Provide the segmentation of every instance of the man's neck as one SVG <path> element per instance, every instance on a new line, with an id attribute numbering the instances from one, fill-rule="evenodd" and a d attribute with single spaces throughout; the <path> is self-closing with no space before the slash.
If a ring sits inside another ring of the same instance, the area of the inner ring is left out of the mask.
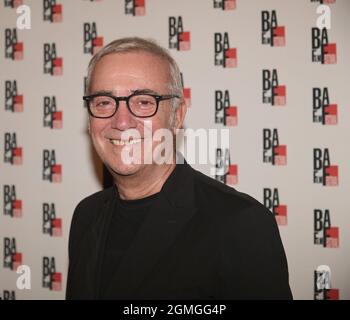
<path id="1" fill-rule="evenodd" d="M 134 175 L 128 176 L 114 175 L 114 183 L 116 184 L 120 198 L 124 200 L 131 200 L 144 198 L 159 192 L 170 175 L 175 168 L 176 164 L 172 163 L 173 164 L 153 165 L 149 165 L 154 168 L 145 167 L 140 173 Z"/>

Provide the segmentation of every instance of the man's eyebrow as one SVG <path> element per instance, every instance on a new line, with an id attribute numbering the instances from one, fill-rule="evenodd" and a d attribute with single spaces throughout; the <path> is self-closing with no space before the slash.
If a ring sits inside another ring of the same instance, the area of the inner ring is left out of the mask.
<path id="1" fill-rule="evenodd" d="M 159 95 L 159 93 L 153 90 L 146 88 L 142 88 L 144 89 L 140 89 L 130 90 L 131 95 L 132 94 L 148 94 Z M 110 90 L 99 90 L 91 93 L 91 95 L 105 95 L 103 94 L 110 95 L 115 95 L 115 92 Z"/>
<path id="2" fill-rule="evenodd" d="M 148 94 L 159 95 L 159 92 L 157 92 L 153 90 L 145 88 L 146 89 L 141 89 L 131 90 L 132 94 Z"/>

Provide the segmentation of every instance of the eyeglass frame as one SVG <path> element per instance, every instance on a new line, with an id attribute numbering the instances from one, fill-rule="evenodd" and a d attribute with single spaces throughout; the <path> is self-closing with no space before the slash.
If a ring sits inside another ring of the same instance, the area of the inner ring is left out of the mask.
<path id="1" fill-rule="evenodd" d="M 159 104 L 160 101 L 169 100 L 175 98 L 176 98 L 180 99 L 181 97 L 177 95 L 160 95 L 148 93 L 135 92 L 128 96 L 124 96 L 118 97 L 108 93 L 98 93 L 90 95 L 83 96 L 83 100 L 85 101 L 89 113 L 92 117 L 102 119 L 107 119 L 113 117 L 116 113 L 119 107 L 119 102 L 121 101 L 125 101 L 129 112 L 134 116 L 138 118 L 147 118 L 152 117 L 158 112 Z M 154 113 L 151 115 L 143 116 L 139 116 L 134 113 L 131 109 L 129 104 L 129 100 L 133 97 L 136 96 L 140 96 L 143 95 L 151 96 L 155 99 L 156 103 L 156 107 Z M 90 105 L 90 100 L 94 98 L 94 97 L 98 97 L 101 96 L 105 96 L 114 99 L 115 103 L 115 110 L 112 115 L 111 115 L 107 117 L 102 117 L 93 115 Z"/>

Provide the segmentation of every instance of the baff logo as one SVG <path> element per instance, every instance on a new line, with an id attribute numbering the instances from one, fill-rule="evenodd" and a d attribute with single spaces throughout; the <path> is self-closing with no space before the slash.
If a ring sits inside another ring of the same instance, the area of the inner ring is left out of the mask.
<path id="1" fill-rule="evenodd" d="M 279 83 L 277 70 L 275 69 L 270 70 L 266 69 L 263 69 L 262 72 L 263 94 L 262 93 L 263 104 L 269 104 L 272 106 L 286 106 L 286 85 L 280 85 Z"/>
<path id="2" fill-rule="evenodd" d="M 57 109 L 56 98 L 55 96 L 49 97 L 50 96 L 45 96 L 43 100 L 43 125 L 44 127 L 48 127 L 52 129 L 62 129 L 63 123 L 63 111 L 58 111 Z"/>
<path id="3" fill-rule="evenodd" d="M 313 88 L 313 123 L 320 123 L 323 125 L 338 125 L 338 108 L 337 104 L 330 103 L 329 92 L 327 87 L 322 88 Z"/>
<path id="4" fill-rule="evenodd" d="M 272 165 L 276 165 L 283 166 L 287 164 L 287 145 L 281 145 L 279 141 L 278 129 L 263 129 L 263 163 L 271 163 Z"/>
<path id="5" fill-rule="evenodd" d="M 229 37 L 227 32 L 222 33 L 214 33 L 214 62 L 215 66 L 221 66 L 225 68 L 236 68 L 238 63 L 237 56 L 237 49 L 235 48 L 231 48 L 229 42 Z"/>
<path id="6" fill-rule="evenodd" d="M 339 228 L 331 225 L 331 219 L 330 210 L 328 209 L 323 210 L 319 209 L 314 209 L 314 245 L 321 245 L 327 248 L 339 248 Z"/>
<path id="7" fill-rule="evenodd" d="M 50 257 L 44 256 L 42 260 L 42 287 L 54 291 L 61 291 L 62 287 L 62 276 L 61 272 L 56 272 L 56 268 L 55 259 L 54 257 Z"/>
<path id="8" fill-rule="evenodd" d="M 329 43 L 328 34 L 327 29 L 325 28 L 320 29 L 315 26 L 312 30 L 312 62 L 319 62 L 322 64 L 337 64 L 337 48 L 336 43 Z"/>
<path id="9" fill-rule="evenodd" d="M 4 0 L 4 5 L 5 7 L 16 8 L 22 5 L 23 5 L 23 0 Z"/>
<path id="10" fill-rule="evenodd" d="M 23 112 L 23 99 L 24 101 L 23 95 L 18 93 L 17 85 L 17 81 L 15 79 L 14 81 L 6 80 L 5 83 L 5 110 L 7 111 L 11 111 L 16 113 L 19 112 Z"/>
<path id="11" fill-rule="evenodd" d="M 219 90 L 215 90 L 215 123 L 233 127 L 233 126 L 237 126 L 238 122 L 237 106 L 231 105 L 230 100 L 229 91 L 227 90 L 223 91 Z"/>
<path id="12" fill-rule="evenodd" d="M 5 32 L 5 57 L 6 59 L 19 60 L 23 60 L 24 45 L 23 42 L 19 42 L 18 39 L 17 35 L 17 31 L 15 28 L 11 29 L 6 27 Z"/>
<path id="13" fill-rule="evenodd" d="M 57 5 L 56 0 L 43 0 L 43 20 L 46 21 L 54 22 L 54 23 L 58 22 L 62 22 L 62 4 L 58 4 Z"/>
<path id="14" fill-rule="evenodd" d="M 18 252 L 17 253 L 16 244 L 16 240 L 17 239 L 13 238 L 4 237 L 4 256 L 3 267 L 11 270 L 16 271 L 18 267 L 22 264 L 22 253 Z"/>
<path id="15" fill-rule="evenodd" d="M 218 148 L 216 150 L 216 158 L 215 175 L 215 179 L 230 186 L 236 185 L 238 182 L 238 165 L 235 164 L 231 164 L 230 157 L 230 153 L 228 148 L 224 149 Z"/>
<path id="16" fill-rule="evenodd" d="M 338 186 L 339 182 L 339 174 L 338 165 L 331 165 L 330 154 L 328 147 L 323 149 L 317 148 L 313 148 L 313 160 L 314 178 L 313 180 L 315 184 L 321 184 L 324 186 Z"/>
<path id="17" fill-rule="evenodd" d="M 51 43 L 45 43 L 43 47 L 44 51 L 44 74 L 49 74 L 53 76 L 61 76 L 63 73 L 63 58 L 61 57 L 57 57 L 56 43 L 49 44 Z"/>
<path id="18" fill-rule="evenodd" d="M 125 0 L 125 14 L 127 15 L 140 16 L 144 16 L 146 13 L 145 0 Z"/>
<path id="19" fill-rule="evenodd" d="M 93 55 L 97 53 L 103 46 L 104 42 L 104 38 L 102 36 L 98 36 L 96 22 L 91 22 L 93 23 L 84 23 L 83 26 L 83 34 L 84 32 L 83 39 L 83 49 L 85 54 L 89 54 Z"/>
<path id="20" fill-rule="evenodd" d="M 46 180 L 55 183 L 60 183 L 62 180 L 62 165 L 56 163 L 56 157 L 55 150 L 50 150 L 44 149 L 43 152 L 43 178 L 44 182 Z"/>
<path id="21" fill-rule="evenodd" d="M 56 217 L 56 213 L 55 204 L 53 203 L 43 203 L 42 209 L 43 211 L 43 234 L 48 234 L 51 236 L 57 237 L 61 237 L 62 235 L 62 219 Z"/>
<path id="22" fill-rule="evenodd" d="M 18 218 L 22 217 L 22 200 L 18 199 L 16 195 L 16 189 L 15 185 L 4 185 L 3 188 L 3 193 L 4 209 L 3 214 L 11 217 Z"/>
<path id="23" fill-rule="evenodd" d="M 22 163 L 23 155 L 23 151 L 22 147 L 18 147 L 17 144 L 17 138 L 16 133 L 12 133 L 6 132 L 4 135 L 4 161 L 5 163 L 9 163 L 13 165 L 21 165 Z"/>
<path id="24" fill-rule="evenodd" d="M 277 188 L 264 188 L 263 191 L 263 202 L 264 206 L 268 208 L 275 216 L 278 225 L 282 226 L 287 225 L 287 205 L 283 204 L 280 203 L 280 201 L 279 192 Z"/>
<path id="25" fill-rule="evenodd" d="M 339 300 L 339 289 L 333 289 L 331 283 L 331 270 L 329 266 L 325 265 L 319 265 L 314 272 L 314 300 Z"/>
<path id="26" fill-rule="evenodd" d="M 277 18 L 276 10 L 268 11 L 265 10 L 261 12 L 262 32 L 262 45 L 268 45 L 277 47 L 281 47 L 285 46 L 286 42 L 285 35 L 285 26 L 278 25 Z"/>
<path id="27" fill-rule="evenodd" d="M 179 51 L 185 51 L 190 50 L 191 45 L 190 42 L 190 32 L 188 31 L 184 31 L 183 22 L 181 15 L 177 17 L 171 16 L 169 18 L 169 49 L 175 49 Z"/>
<path id="28" fill-rule="evenodd" d="M 185 87 L 184 82 L 184 80 L 183 73 L 180 73 L 181 77 L 181 79 L 183 90 L 183 95 L 185 102 L 185 103 L 188 108 L 191 107 L 191 89 L 189 87 Z"/>
<path id="29" fill-rule="evenodd" d="M 13 290 L 3 290 L 2 296 L 0 296 L 0 300 L 16 300 L 16 298 L 15 291 Z"/>
<path id="30" fill-rule="evenodd" d="M 236 0 L 213 0 L 213 5 L 214 9 L 231 10 L 235 10 L 236 8 Z"/>

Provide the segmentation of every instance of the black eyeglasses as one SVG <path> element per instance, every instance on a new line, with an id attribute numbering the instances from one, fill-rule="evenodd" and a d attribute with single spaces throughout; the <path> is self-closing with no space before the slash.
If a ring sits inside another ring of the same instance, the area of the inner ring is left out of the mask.
<path id="1" fill-rule="evenodd" d="M 96 118 L 109 118 L 113 116 L 116 112 L 119 106 L 119 101 L 125 101 L 128 109 L 130 113 L 137 117 L 144 118 L 153 116 L 157 113 L 160 101 L 167 100 L 180 97 L 176 95 L 161 95 L 138 93 L 134 93 L 129 96 L 125 97 L 118 97 L 108 94 L 95 94 L 83 97 L 83 100 L 86 102 L 88 109 L 90 115 Z"/>

